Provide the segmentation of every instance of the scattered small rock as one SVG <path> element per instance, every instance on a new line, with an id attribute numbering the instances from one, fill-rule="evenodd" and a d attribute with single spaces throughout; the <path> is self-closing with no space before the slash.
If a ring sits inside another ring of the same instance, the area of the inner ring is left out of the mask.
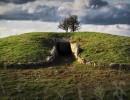
<path id="1" fill-rule="evenodd" d="M 110 63 L 109 67 L 110 65 L 110 68 L 118 70 L 120 67 L 120 65 L 116 63 Z"/>
<path id="2" fill-rule="evenodd" d="M 50 55 L 47 59 L 47 63 L 52 63 L 55 59 L 55 57 L 51 56 Z"/>
<path id="3" fill-rule="evenodd" d="M 87 61 L 86 64 L 87 65 L 91 65 L 92 64 L 91 61 Z"/>
<path id="4" fill-rule="evenodd" d="M 123 70 L 130 70 L 130 65 L 126 64 L 120 64 L 120 68 Z"/>
<path id="5" fill-rule="evenodd" d="M 78 59 L 78 62 L 82 64 L 86 64 L 86 62 L 85 58 L 83 58 L 79 56 L 78 55 L 77 61 Z"/>
<path id="6" fill-rule="evenodd" d="M 56 46 L 53 46 L 53 48 L 51 52 L 51 55 L 54 57 L 56 57 L 58 54 Z"/>

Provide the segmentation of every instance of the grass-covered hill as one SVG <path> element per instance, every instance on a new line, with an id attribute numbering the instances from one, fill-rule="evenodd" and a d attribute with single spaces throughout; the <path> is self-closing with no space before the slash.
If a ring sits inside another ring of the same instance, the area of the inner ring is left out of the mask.
<path id="1" fill-rule="evenodd" d="M 65 38 L 70 38 L 70 42 L 76 42 L 80 47 L 82 49 L 80 55 L 81 53 L 81 56 L 89 60 L 99 63 L 112 63 L 110 62 L 119 63 L 125 63 L 130 64 L 130 39 L 129 37 L 117 36 L 105 34 L 95 33 L 90 32 L 74 33 L 76 34 L 70 33 L 47 33 L 42 32 L 38 33 L 28 33 L 16 36 L 12 36 L 0 39 L 0 61 L 1 65 L 4 63 L 8 64 L 15 63 L 28 63 L 45 61 L 51 50 L 53 46 L 52 38 L 56 37 L 60 38 L 67 37 Z"/>
<path id="2" fill-rule="evenodd" d="M 129 63 L 130 65 L 130 37 L 128 37 L 118 36 L 105 34 L 93 33 L 89 32 L 91 33 L 80 33 L 74 34 L 74 35 L 71 40 L 72 42 L 76 40 L 79 45 L 81 49 L 82 47 L 83 51 L 83 52 L 80 54 L 84 57 L 89 60 L 91 60 L 95 62 L 102 63 L 112 63 L 110 62 L 119 63 Z"/>
<path id="3" fill-rule="evenodd" d="M 58 100 L 130 100 L 130 70 L 116 70 L 108 68 L 107 67 L 103 68 L 99 66 L 95 66 L 80 64 L 74 60 L 71 59 L 71 57 L 58 57 L 57 61 L 54 62 L 54 64 L 47 66 L 49 67 L 34 69 L 0 69 L 0 100 Z M 52 38 L 55 37 L 63 38 L 64 37 L 70 38 L 70 42 L 77 42 L 80 47 L 80 55 L 85 58 L 99 63 L 109 63 L 113 62 L 118 63 L 126 63 L 130 64 L 130 38 L 128 37 L 117 36 L 97 33 L 87 32 L 82 33 L 51 33 L 29 33 L 0 39 L 0 63 L 24 63 L 39 62 L 45 60 L 49 54 L 53 46 Z M 122 99 L 122 94 L 124 98 Z"/>
<path id="4" fill-rule="evenodd" d="M 5 38 L 0 39 L 0 63 L 8 63 L 6 64 L 15 63 L 25 63 L 40 62 L 46 60 L 47 56 L 50 54 L 50 50 L 52 49 L 53 45 L 52 38 L 57 37 L 61 37 L 61 38 L 65 36 L 67 36 L 67 35 L 60 33 L 62 34 L 46 33 L 26 33 L 28 34 L 24 34 L 17 36 L 13 36 Z"/>

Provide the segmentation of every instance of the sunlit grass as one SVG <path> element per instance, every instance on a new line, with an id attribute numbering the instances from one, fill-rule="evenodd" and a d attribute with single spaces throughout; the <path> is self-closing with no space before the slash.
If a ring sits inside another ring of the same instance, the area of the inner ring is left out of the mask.
<path id="1" fill-rule="evenodd" d="M 108 64 L 113 62 L 116 63 L 126 63 L 130 64 L 130 39 L 129 37 L 117 36 L 105 34 L 96 33 L 92 32 L 79 32 L 72 34 L 74 33 L 50 33 L 40 32 L 36 32 L 34 33 L 28 33 L 16 36 L 7 37 L 7 38 L 0 39 L 0 63 L 25 63 L 38 62 L 46 60 L 47 56 L 50 54 L 50 50 L 51 50 L 53 46 L 53 42 L 52 40 L 54 37 L 61 38 L 65 37 L 70 39 L 71 42 L 76 42 L 82 50 L 80 53 L 80 54 L 88 60 L 98 63 L 108 63 Z"/>
<path id="2" fill-rule="evenodd" d="M 0 100 L 58 100 L 78 100 L 82 98 L 85 100 L 94 100 L 98 98 L 105 100 L 114 100 L 113 94 L 117 91 L 115 86 L 113 86 L 113 81 L 118 83 L 123 82 L 127 85 L 122 89 L 127 95 L 130 100 L 130 74 L 129 70 L 122 71 L 116 70 L 112 70 L 106 65 L 103 69 L 100 65 L 98 66 L 86 65 L 80 64 L 75 60 L 70 57 L 66 58 L 58 57 L 56 61 L 51 65 L 47 66 L 47 68 L 35 69 L 12 69 L 0 70 Z M 7 38 L 0 39 L 0 63 L 6 62 L 11 63 L 24 63 L 37 62 L 41 61 L 46 60 L 46 58 L 49 54 L 53 46 L 52 38 L 57 37 L 61 38 L 65 37 L 70 38 L 70 42 L 77 42 L 80 48 L 80 55 L 84 57 L 88 60 L 99 63 L 109 63 L 113 62 L 118 63 L 126 63 L 130 64 L 130 38 L 128 37 L 117 36 L 97 33 L 90 32 L 74 33 L 46 33 L 42 32 L 38 33 L 29 33 L 16 36 L 7 37 Z"/>

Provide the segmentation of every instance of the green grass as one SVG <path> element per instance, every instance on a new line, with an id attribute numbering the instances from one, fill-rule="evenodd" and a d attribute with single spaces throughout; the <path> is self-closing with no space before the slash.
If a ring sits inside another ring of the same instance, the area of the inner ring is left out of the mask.
<path id="1" fill-rule="evenodd" d="M 34 33 L 28 33 L 16 36 L 13 36 L 5 38 L 0 39 L 0 63 L 8 63 L 6 64 L 15 63 L 27 63 L 36 62 L 45 61 L 51 50 L 53 46 L 52 38 L 57 37 L 61 38 L 66 37 L 66 38 L 71 37 L 70 41 L 73 42 L 77 42 L 80 47 L 82 50 L 80 54 L 87 59 L 98 63 L 112 63 L 110 62 L 119 63 L 126 63 L 130 64 L 130 39 L 129 37 L 117 36 L 112 35 L 104 34 L 89 32 L 79 33 L 79 32 L 74 34 L 70 33 L 66 34 L 67 33 L 52 33 L 36 32 Z"/>
<path id="2" fill-rule="evenodd" d="M 52 50 L 53 45 L 52 38 L 57 37 L 62 37 L 67 36 L 63 33 L 59 34 L 49 33 L 26 33 L 28 34 L 24 34 L 17 36 L 13 36 L 1 39 L 0 40 L 0 63 L 4 62 L 9 63 L 25 63 L 38 62 L 46 60 L 47 57 L 50 53 L 51 48 Z"/>
<path id="3" fill-rule="evenodd" d="M 121 71 L 121 72 L 114 70 L 99 70 L 91 67 L 91 69 L 87 69 L 85 65 L 80 65 L 82 64 L 77 65 L 73 64 L 70 66 L 65 66 L 44 68 L 35 70 L 36 69 L 20 70 L 14 70 L 10 69 L 6 70 L 0 70 L 0 80 L 1 78 L 0 84 L 2 84 L 0 87 L 0 99 L 3 100 L 10 100 L 11 98 L 14 100 L 24 100 L 22 99 L 31 100 L 36 100 L 36 96 L 39 100 L 60 100 L 59 93 L 62 95 L 65 95 L 63 99 L 64 100 L 79 100 L 78 93 L 78 87 L 82 92 L 81 96 L 85 99 L 83 100 L 95 100 L 94 98 L 96 97 L 93 92 L 98 84 L 101 85 L 104 90 L 105 95 L 103 100 L 114 100 L 113 94 L 116 90 L 117 92 L 115 85 L 114 87 L 113 82 L 123 82 L 127 85 L 121 87 L 128 97 L 128 100 L 130 99 L 130 81 L 129 83 L 130 76 L 130 72 Z M 3 91 L 4 88 L 5 94 Z"/>
<path id="4" fill-rule="evenodd" d="M 101 85 L 104 90 L 105 95 L 103 100 L 114 100 L 113 93 L 117 91 L 115 85 L 114 87 L 113 82 L 123 82 L 127 85 L 121 87 L 128 97 L 128 100 L 130 99 L 130 70 L 113 70 L 104 65 L 104 69 L 100 66 L 91 66 L 80 64 L 76 61 L 70 56 L 66 57 L 59 56 L 55 62 L 51 64 L 46 68 L 32 69 L 0 69 L 0 100 L 62 100 L 79 100 L 78 87 L 82 91 L 81 96 L 86 100 L 96 100 L 96 95 L 95 97 L 94 91 L 97 85 Z M 77 42 L 81 49 L 80 54 L 87 59 L 99 63 L 109 63 L 113 62 L 118 63 L 125 63 L 130 64 L 130 38 L 128 37 L 117 36 L 97 33 L 90 32 L 70 34 L 62 33 L 45 33 L 42 32 L 38 33 L 29 33 L 0 39 L 0 63 L 26 63 L 44 61 L 49 54 L 53 46 L 52 38 L 57 37 L 61 38 L 66 37 L 68 38 L 71 37 L 70 40 L 72 42 Z M 61 96 L 66 95 L 62 98 L 58 95 L 60 94 Z M 99 88 L 99 92 L 101 92 Z"/>
<path id="5" fill-rule="evenodd" d="M 85 33 L 77 33 L 72 37 L 71 42 L 77 42 L 82 50 L 81 55 L 86 58 L 86 59 L 91 60 L 98 63 L 108 63 L 108 64 L 113 62 L 116 63 L 126 63 L 130 64 L 130 39 L 129 37 L 117 36 L 105 34 L 95 33 L 90 33 L 92 32 L 88 33 L 84 32 Z"/>

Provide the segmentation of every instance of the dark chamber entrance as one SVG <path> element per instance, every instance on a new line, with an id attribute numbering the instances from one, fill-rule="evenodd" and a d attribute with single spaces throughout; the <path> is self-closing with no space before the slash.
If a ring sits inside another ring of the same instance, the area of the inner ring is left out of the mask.
<path id="1" fill-rule="evenodd" d="M 56 58 L 54 64 L 53 62 L 54 66 L 67 66 L 73 63 L 75 60 L 72 52 L 71 49 L 70 43 L 66 41 L 57 41 L 59 42 L 55 42 L 55 45 L 57 50 L 58 56 Z"/>
<path id="2" fill-rule="evenodd" d="M 72 53 L 71 49 L 70 44 L 69 42 L 57 42 L 56 44 L 58 55 L 65 56 L 71 55 Z"/>

